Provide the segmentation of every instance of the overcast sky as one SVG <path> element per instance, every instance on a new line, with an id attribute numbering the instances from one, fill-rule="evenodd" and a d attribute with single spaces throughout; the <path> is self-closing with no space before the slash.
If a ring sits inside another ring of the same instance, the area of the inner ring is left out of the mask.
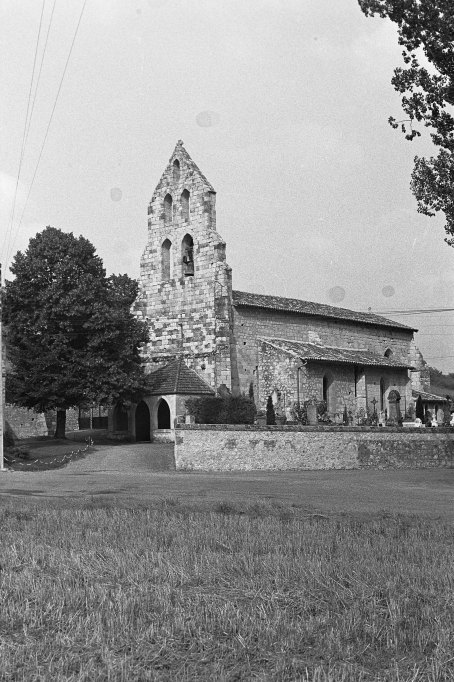
<path id="1" fill-rule="evenodd" d="M 84 0 L 57 0 L 51 26 L 23 160 L 11 239 L 8 234 L 42 4 L 42 0 L 2 0 L 0 7 L 1 36 L 0 185 L 2 262 L 27 245 L 29 238 L 49 224 L 92 240 L 109 273 L 125 272 L 138 278 L 140 257 L 146 243 L 148 202 L 178 139 L 182 139 L 188 152 L 217 191 L 217 229 L 227 243 L 227 256 L 236 289 L 312 300 L 354 309 L 375 311 L 453 307 L 454 251 L 444 243 L 443 218 L 419 216 L 409 186 L 414 154 L 429 155 L 435 150 L 427 136 L 410 144 L 387 124 L 388 115 L 401 116 L 399 100 L 390 83 L 393 68 L 402 62 L 394 26 L 386 20 L 365 18 L 353 0 L 87 0 L 28 203 L 25 203 Z M 454 372 L 454 317 L 452 313 L 410 316 L 387 316 L 420 329 L 416 341 L 430 365 Z M 35 77 L 38 72 L 54 0 L 46 0 Z"/>

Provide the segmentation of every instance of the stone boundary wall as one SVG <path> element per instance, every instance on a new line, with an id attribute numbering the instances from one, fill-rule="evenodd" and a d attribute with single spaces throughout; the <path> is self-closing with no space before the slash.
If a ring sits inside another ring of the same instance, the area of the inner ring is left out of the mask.
<path id="1" fill-rule="evenodd" d="M 15 439 L 21 439 L 46 436 L 48 435 L 48 428 L 44 413 L 38 413 L 24 407 L 19 407 L 14 405 L 6 404 L 4 408 L 5 431 L 9 431 Z"/>
<path id="2" fill-rule="evenodd" d="M 454 468 L 454 428 L 429 429 L 360 427 L 321 427 L 273 426 L 263 427 L 239 425 L 177 425 L 175 432 L 175 454 L 176 470 L 235 471 L 244 470 L 303 470 L 385 468 L 422 468 L 445 467 Z"/>

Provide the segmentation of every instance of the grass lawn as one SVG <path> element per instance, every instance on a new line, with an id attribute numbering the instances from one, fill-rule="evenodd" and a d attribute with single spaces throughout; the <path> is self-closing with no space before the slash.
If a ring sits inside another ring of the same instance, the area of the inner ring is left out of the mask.
<path id="1" fill-rule="evenodd" d="M 454 581 L 454 526 L 447 520 L 396 514 L 363 515 L 311 513 L 276 500 L 237 506 L 231 501 L 212 501 L 204 506 L 163 497 L 153 505 L 127 509 L 90 502 L 42 507 L 10 499 L 0 509 L 0 600 L 0 680 L 299 680 L 331 682 L 378 680 L 406 682 L 454 680 Z"/>
<path id="2" fill-rule="evenodd" d="M 43 437 L 24 439 L 18 441 L 14 447 L 10 448 L 5 448 L 4 456 L 5 466 L 12 470 L 17 471 L 27 470 L 36 471 L 59 468 L 65 466 L 70 459 L 75 460 L 85 456 L 87 449 L 88 442 L 76 442 L 70 439 L 56 439 L 52 437 Z"/>

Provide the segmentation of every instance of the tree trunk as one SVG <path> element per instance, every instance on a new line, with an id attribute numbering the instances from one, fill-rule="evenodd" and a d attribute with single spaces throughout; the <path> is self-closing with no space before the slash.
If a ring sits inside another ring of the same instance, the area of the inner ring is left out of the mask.
<path id="1" fill-rule="evenodd" d="M 57 409 L 57 413 L 56 428 L 54 438 L 59 439 L 65 439 L 66 417 L 66 410 L 62 409 Z"/>

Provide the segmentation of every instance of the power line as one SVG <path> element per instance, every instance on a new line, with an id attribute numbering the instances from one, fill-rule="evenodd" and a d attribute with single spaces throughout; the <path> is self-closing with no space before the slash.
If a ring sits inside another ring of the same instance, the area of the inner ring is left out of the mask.
<path id="1" fill-rule="evenodd" d="M 438 359 L 447 359 L 454 358 L 454 355 L 450 356 L 428 356 L 424 355 L 425 359 L 431 359 L 429 360 Z"/>
<path id="2" fill-rule="evenodd" d="M 399 310 L 377 311 L 373 311 L 369 310 L 368 312 L 374 312 L 372 313 L 377 314 L 384 315 L 382 314 L 395 315 L 410 315 L 431 314 L 435 314 L 447 312 L 454 312 L 454 308 L 430 308 L 428 309 L 415 309 Z"/>
<path id="3" fill-rule="evenodd" d="M 26 114 L 24 126 L 18 170 L 9 224 L 3 242 L 2 249 L 2 253 L 6 255 L 6 263 L 8 259 L 7 256 L 9 249 L 8 247 L 12 232 L 19 183 L 24 156 L 29 118 L 30 104 L 33 87 L 34 77 L 41 31 L 45 5 L 45 0 L 43 0 L 37 38 L 35 49 L 33 64 L 28 96 Z"/>
<path id="4" fill-rule="evenodd" d="M 55 8 L 57 0 L 54 0 L 45 40 L 44 46 L 41 58 L 40 66 L 37 79 L 32 105 L 29 121 L 28 127 L 26 132 L 26 136 L 25 143 L 26 145 L 31 124 L 31 120 L 33 115 L 37 94 L 44 61 L 51 27 Z"/>
<path id="5" fill-rule="evenodd" d="M 87 0 L 84 0 L 83 4 L 68 54 L 55 99 L 39 155 L 29 189 L 16 233 L 10 248 L 7 253 L 7 260 L 9 260 L 9 256 L 13 249 L 18 232 L 19 233 L 28 203 L 34 183 L 47 139 L 59 97 L 70 59 L 77 36 Z"/>

